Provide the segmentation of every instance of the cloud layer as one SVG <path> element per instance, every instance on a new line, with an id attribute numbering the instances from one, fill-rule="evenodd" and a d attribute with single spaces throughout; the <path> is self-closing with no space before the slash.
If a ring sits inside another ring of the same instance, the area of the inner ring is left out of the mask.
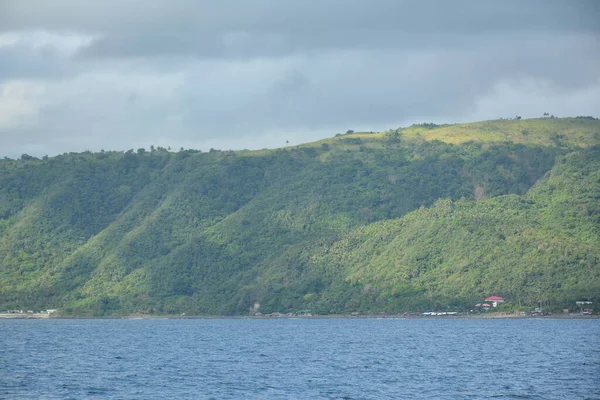
<path id="1" fill-rule="evenodd" d="M 594 115 L 600 107 L 600 7 L 596 1 L 505 1 L 420 2 L 348 0 L 300 1 L 282 2 L 274 0 L 236 1 L 92 1 L 58 0 L 53 2 L 8 0 L 0 4 L 0 120 L 1 156 L 56 154 L 71 151 L 167 146 L 193 148 L 264 148 L 309 141 L 350 129 L 380 130 L 420 121 L 453 122 L 515 116 L 534 117 L 546 112 L 561 116 Z"/>

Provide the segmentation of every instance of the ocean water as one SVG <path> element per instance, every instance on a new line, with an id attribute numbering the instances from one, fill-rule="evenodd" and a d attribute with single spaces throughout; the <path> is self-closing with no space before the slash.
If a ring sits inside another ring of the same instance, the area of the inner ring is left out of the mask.
<path id="1" fill-rule="evenodd" d="M 600 320 L 506 319 L 484 320 L 450 319 L 97 319 L 0 320 L 0 398 L 15 399 L 333 399 L 600 399 Z"/>

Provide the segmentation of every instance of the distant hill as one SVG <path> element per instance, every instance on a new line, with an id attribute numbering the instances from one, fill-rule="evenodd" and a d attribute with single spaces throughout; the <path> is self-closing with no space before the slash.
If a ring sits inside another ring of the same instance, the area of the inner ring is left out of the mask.
<path id="1" fill-rule="evenodd" d="M 600 121 L 589 117 L 491 121 L 451 125 L 424 124 L 377 133 L 351 133 L 284 149 L 253 151 L 168 151 L 163 148 L 123 152 L 73 153 L 39 160 L 25 155 L 19 160 L 0 160 L 0 309 L 59 309 L 66 315 L 113 315 L 137 313 L 222 315 L 310 310 L 317 313 L 394 312 L 468 308 L 491 294 L 504 296 L 504 308 L 534 307 L 541 304 L 551 308 L 573 307 L 575 300 L 589 299 L 600 303 Z"/>

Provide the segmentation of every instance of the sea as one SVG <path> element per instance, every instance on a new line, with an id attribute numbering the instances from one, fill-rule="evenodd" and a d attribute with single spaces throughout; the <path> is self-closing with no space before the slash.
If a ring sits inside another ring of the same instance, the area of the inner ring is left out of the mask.
<path id="1" fill-rule="evenodd" d="M 600 399 L 600 319 L 480 319 L 306 318 L 260 319 L 256 318 L 210 319 L 42 319 L 0 320 L 0 398 L 5 399 L 570 399 Z"/>

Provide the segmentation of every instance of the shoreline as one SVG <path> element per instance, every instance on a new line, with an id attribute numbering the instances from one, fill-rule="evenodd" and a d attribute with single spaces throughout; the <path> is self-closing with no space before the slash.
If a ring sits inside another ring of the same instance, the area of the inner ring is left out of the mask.
<path id="1" fill-rule="evenodd" d="M 283 319 L 403 319 L 407 320 L 418 319 L 434 320 L 438 319 L 449 320 L 457 320 L 476 319 L 480 320 L 489 319 L 560 319 L 564 320 L 575 319 L 600 319 L 600 315 L 566 314 L 537 315 L 535 316 L 508 314 L 504 315 L 499 314 L 485 315 L 453 315 L 449 316 L 397 315 L 392 314 L 386 315 L 373 315 L 369 314 L 361 315 L 336 314 L 328 315 L 307 315 L 245 316 L 236 315 L 228 316 L 204 315 L 137 315 L 111 316 L 78 316 L 74 315 L 64 316 L 53 316 L 46 314 L 16 314 L 0 313 L 0 319 L 12 320 L 17 319 L 127 319 L 131 320 L 166 319 L 240 319 L 262 320 Z"/>

